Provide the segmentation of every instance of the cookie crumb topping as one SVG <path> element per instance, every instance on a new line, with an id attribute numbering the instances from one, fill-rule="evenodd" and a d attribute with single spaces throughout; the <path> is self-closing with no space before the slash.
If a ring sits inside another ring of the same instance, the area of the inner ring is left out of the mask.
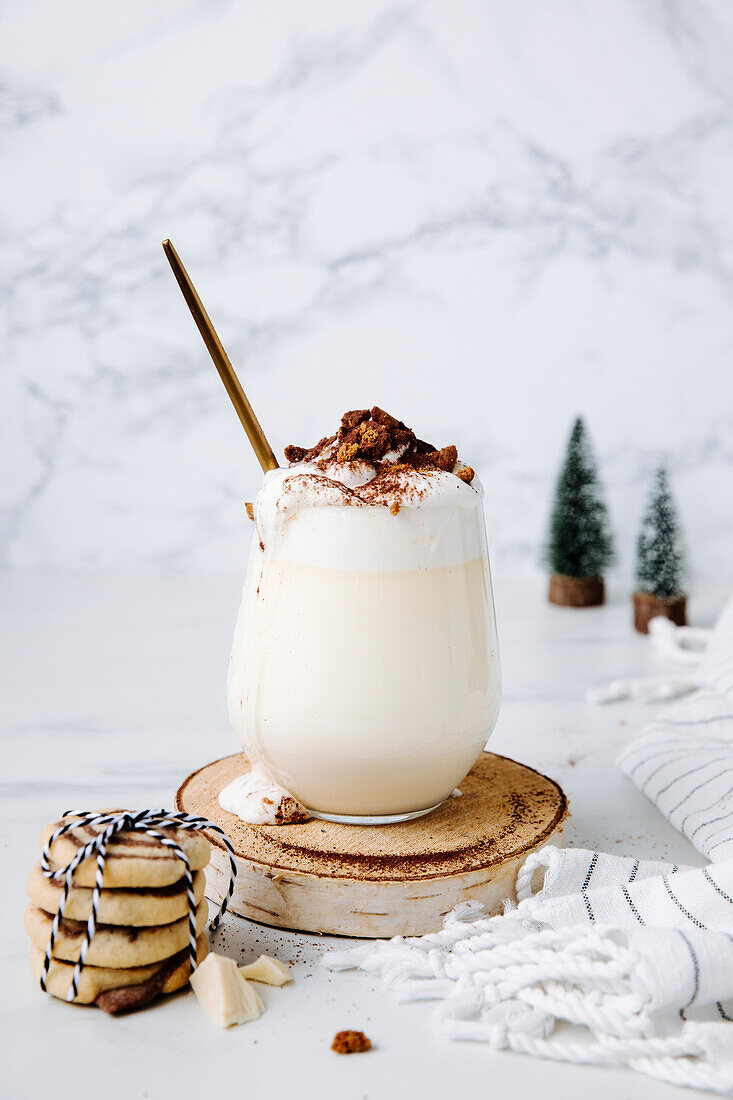
<path id="1" fill-rule="evenodd" d="M 373 467 L 374 475 L 369 480 L 369 486 L 374 488 L 372 496 L 398 487 L 394 477 L 417 471 L 426 476 L 436 471 L 451 473 L 467 484 L 471 484 L 474 477 L 474 469 L 458 461 L 457 449 L 454 444 L 439 448 L 419 438 L 406 424 L 376 405 L 370 409 L 358 409 L 345 412 L 336 435 L 324 437 L 313 447 L 307 448 L 292 444 L 285 448 L 284 454 L 290 465 L 306 462 L 314 463 L 322 473 L 334 466 L 343 467 L 359 463 Z"/>
<path id="2" fill-rule="evenodd" d="M 331 1045 L 331 1049 L 335 1052 L 341 1054 L 349 1054 L 369 1051 L 372 1046 L 371 1042 L 367 1036 L 361 1031 L 345 1030 L 337 1033 Z"/>

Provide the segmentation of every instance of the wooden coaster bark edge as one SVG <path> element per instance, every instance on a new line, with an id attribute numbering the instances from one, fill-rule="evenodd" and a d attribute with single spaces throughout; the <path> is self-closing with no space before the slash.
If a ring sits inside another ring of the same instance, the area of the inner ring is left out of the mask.
<path id="1" fill-rule="evenodd" d="M 289 930 L 363 938 L 389 938 L 395 935 L 418 936 L 439 931 L 446 915 L 462 901 L 480 901 L 489 916 L 502 912 L 506 898 L 516 902 L 515 885 L 517 874 L 528 853 L 523 854 L 494 868 L 423 881 L 415 880 L 406 883 L 323 879 L 308 874 L 268 870 L 237 857 L 238 875 L 234 894 L 229 905 L 230 911 L 253 921 Z M 229 866 L 222 852 L 214 850 L 207 872 L 207 896 L 218 905 L 228 887 Z M 560 843 L 563 833 L 562 825 L 541 844 Z"/>

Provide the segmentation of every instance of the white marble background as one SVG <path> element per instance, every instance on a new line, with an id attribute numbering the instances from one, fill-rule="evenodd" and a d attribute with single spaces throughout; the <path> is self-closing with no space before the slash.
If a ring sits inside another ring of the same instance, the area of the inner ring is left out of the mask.
<path id="1" fill-rule="evenodd" d="M 649 471 L 661 455 L 668 456 L 696 573 L 733 581 L 733 4 L 720 0 L 450 0 L 437 2 L 152 0 L 5 0 L 0 19 L 0 266 L 2 278 L 0 484 L 3 562 L 18 567 L 241 569 L 245 534 L 242 503 L 258 489 L 258 469 L 168 269 L 159 242 L 170 235 L 192 274 L 276 449 L 330 432 L 343 409 L 377 402 L 399 414 L 435 443 L 455 442 L 485 480 L 490 538 L 497 563 L 535 565 L 555 469 L 573 415 L 585 413 L 600 456 L 621 557 L 626 572 Z"/>

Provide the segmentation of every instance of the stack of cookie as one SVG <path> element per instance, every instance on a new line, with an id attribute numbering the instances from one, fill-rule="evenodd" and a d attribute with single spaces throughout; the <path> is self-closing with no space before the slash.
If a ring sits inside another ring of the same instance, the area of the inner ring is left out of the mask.
<path id="1" fill-rule="evenodd" d="M 111 1013 L 138 1007 L 187 984 L 190 972 L 189 903 L 183 861 L 161 841 L 142 832 L 122 832 L 108 844 L 95 930 L 80 974 L 75 1003 L 96 1004 Z M 47 992 L 66 1000 L 92 909 L 92 896 L 97 874 L 97 856 L 91 855 L 76 867 L 55 941 L 46 982 Z M 26 888 L 31 901 L 25 913 L 24 925 L 31 939 L 31 968 L 37 980 L 41 979 L 54 918 L 64 895 L 64 881 L 46 876 L 40 862 L 32 868 Z M 159 831 L 183 849 L 192 870 L 198 962 L 207 954 L 206 922 L 209 914 L 204 896 L 205 877 L 203 870 L 210 858 L 210 845 L 202 834 L 167 826 Z M 65 867 L 104 827 L 81 821 L 54 841 L 49 851 L 49 866 L 55 870 Z M 47 827 L 40 838 L 42 850 L 54 832 L 70 819 L 66 818 Z"/>

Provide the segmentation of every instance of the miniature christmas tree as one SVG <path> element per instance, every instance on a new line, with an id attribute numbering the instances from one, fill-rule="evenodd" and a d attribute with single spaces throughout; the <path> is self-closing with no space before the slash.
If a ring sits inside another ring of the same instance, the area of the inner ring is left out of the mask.
<path id="1" fill-rule="evenodd" d="M 552 572 L 548 597 L 551 603 L 578 607 L 602 604 L 605 598 L 603 572 L 613 559 L 613 548 L 606 507 L 603 501 L 593 453 L 583 419 L 577 417 L 568 440 L 565 460 L 557 482 L 544 560 Z"/>
<path id="2" fill-rule="evenodd" d="M 683 590 L 683 581 L 685 571 L 681 532 L 674 500 L 670 491 L 666 469 L 661 465 L 656 471 L 637 541 L 637 553 L 636 574 L 637 590 L 634 596 L 634 617 L 636 630 L 647 634 L 649 619 L 662 614 L 680 626 L 686 623 L 686 597 Z"/>

